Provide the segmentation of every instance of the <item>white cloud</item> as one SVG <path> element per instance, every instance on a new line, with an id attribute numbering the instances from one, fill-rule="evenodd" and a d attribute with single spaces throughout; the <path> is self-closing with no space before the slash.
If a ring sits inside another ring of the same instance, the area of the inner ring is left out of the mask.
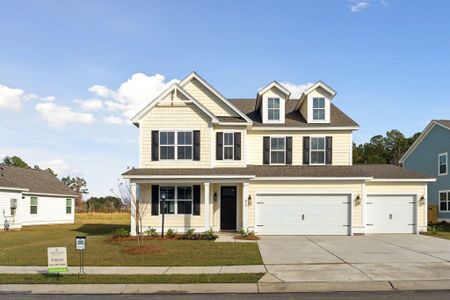
<path id="1" fill-rule="evenodd" d="M 75 100 L 76 104 L 77 102 L 81 108 L 82 109 L 86 111 L 94 111 L 99 110 L 103 108 L 103 103 L 101 100 L 97 99 L 90 99 L 88 100 Z"/>
<path id="2" fill-rule="evenodd" d="M 37 163 L 41 169 L 45 169 L 50 168 L 55 171 L 58 175 L 58 177 L 70 175 L 73 176 L 81 176 L 80 171 L 72 167 L 65 161 L 61 159 L 57 158 L 51 160 L 39 162 Z"/>
<path id="3" fill-rule="evenodd" d="M 370 6 L 370 2 L 369 0 L 365 1 L 355 0 L 350 0 L 351 4 L 349 5 L 351 12 L 356 13 L 357 13 L 363 10 L 368 8 Z"/>
<path id="4" fill-rule="evenodd" d="M 279 83 L 291 92 L 290 98 L 293 99 L 299 99 L 302 93 L 308 88 L 313 85 L 313 83 L 299 84 L 290 83 L 286 82 Z"/>
<path id="5" fill-rule="evenodd" d="M 88 124 L 93 123 L 95 119 L 92 114 L 88 113 L 74 112 L 70 107 L 60 106 L 50 102 L 45 103 L 38 103 L 35 108 L 39 112 L 41 116 L 50 126 L 57 127 L 62 127 L 68 124 L 76 124 L 74 123 Z"/>
<path id="6" fill-rule="evenodd" d="M 103 118 L 103 121 L 106 123 L 116 125 L 121 125 L 126 123 L 126 120 L 124 119 L 113 115 L 109 115 L 109 116 Z"/>
<path id="7" fill-rule="evenodd" d="M 55 96 L 48 96 L 44 97 L 33 94 L 28 94 L 23 97 L 26 100 L 36 100 L 44 102 L 52 102 L 56 100 Z"/>
<path id="8" fill-rule="evenodd" d="M 4 85 L 0 85 L 0 109 L 4 109 L 12 111 L 18 111 L 21 109 L 22 105 L 24 91 L 21 89 L 16 89 L 10 88 Z"/>
<path id="9" fill-rule="evenodd" d="M 179 80 L 175 79 L 168 81 L 166 79 L 163 75 L 157 74 L 149 76 L 142 73 L 134 73 L 128 81 L 123 82 L 117 90 L 113 90 L 107 87 L 100 85 L 94 85 L 88 89 L 89 91 L 97 96 L 108 98 L 105 104 L 108 110 L 120 112 L 125 117 L 130 118 L 155 98 L 172 84 L 175 82 L 179 82 Z"/>

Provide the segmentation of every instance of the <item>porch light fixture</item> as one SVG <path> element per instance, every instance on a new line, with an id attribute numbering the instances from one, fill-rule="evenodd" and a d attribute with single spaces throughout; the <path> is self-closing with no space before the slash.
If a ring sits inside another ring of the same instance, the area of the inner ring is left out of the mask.
<path id="1" fill-rule="evenodd" d="M 422 206 L 425 204 L 425 196 L 424 198 L 423 194 L 419 200 L 419 205 Z"/>
<path id="2" fill-rule="evenodd" d="M 355 206 L 359 206 L 361 203 L 360 198 L 361 200 L 360 195 L 357 195 L 354 201 Z"/>
<path id="3" fill-rule="evenodd" d="M 218 198 L 216 191 L 213 196 L 213 201 L 216 202 L 217 202 L 217 196 Z"/>
<path id="4" fill-rule="evenodd" d="M 248 197 L 248 206 L 252 205 L 251 202 L 252 198 L 250 194 Z"/>

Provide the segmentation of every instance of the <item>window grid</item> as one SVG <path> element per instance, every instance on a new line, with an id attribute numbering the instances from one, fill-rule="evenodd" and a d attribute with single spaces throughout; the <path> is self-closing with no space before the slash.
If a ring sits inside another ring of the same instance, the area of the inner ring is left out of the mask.
<path id="1" fill-rule="evenodd" d="M 30 197 L 30 214 L 37 214 L 38 208 L 38 198 L 36 197 Z"/>
<path id="2" fill-rule="evenodd" d="M 165 194 L 166 196 L 166 207 L 165 214 L 174 215 L 179 215 L 192 214 L 193 208 L 193 186 L 160 186 L 159 197 L 159 210 L 161 215 L 163 211 L 162 195 Z"/>
<path id="3" fill-rule="evenodd" d="M 450 210 L 450 191 L 439 191 L 439 211 L 444 212 L 449 212 Z"/>
<path id="4" fill-rule="evenodd" d="M 268 98 L 268 120 L 275 121 L 281 120 L 280 119 L 280 98 Z"/>
<path id="5" fill-rule="evenodd" d="M 285 138 L 286 137 L 271 137 L 270 140 L 270 164 L 285 164 L 286 150 L 285 145 L 286 147 Z"/>
<path id="6" fill-rule="evenodd" d="M 224 160 L 233 160 L 234 158 L 234 133 L 232 132 L 224 132 L 223 137 L 223 156 Z"/>
<path id="7" fill-rule="evenodd" d="M 325 98 L 313 98 L 313 120 L 325 120 Z"/>
<path id="8" fill-rule="evenodd" d="M 311 143 L 310 148 L 310 164 L 314 164 L 319 165 L 325 164 L 326 147 L 325 146 L 325 137 L 311 137 L 310 142 Z"/>
<path id="9" fill-rule="evenodd" d="M 193 131 L 159 131 L 159 156 L 160 160 L 193 160 Z"/>
<path id="10" fill-rule="evenodd" d="M 442 153 L 438 155 L 438 174 L 439 176 L 443 175 L 447 175 L 448 171 L 448 157 L 447 153 Z"/>
<path id="11" fill-rule="evenodd" d="M 71 214 L 72 212 L 72 199 L 66 199 L 66 214 Z"/>

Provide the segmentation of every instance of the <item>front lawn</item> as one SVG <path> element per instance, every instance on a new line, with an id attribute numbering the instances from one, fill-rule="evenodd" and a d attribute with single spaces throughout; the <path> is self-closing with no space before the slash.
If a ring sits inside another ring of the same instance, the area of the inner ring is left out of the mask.
<path id="1" fill-rule="evenodd" d="M 92 216 L 83 215 L 77 218 L 76 224 L 58 225 L 26 226 L 19 231 L 0 232 L 0 265 L 33 266 L 47 266 L 47 247 L 66 246 L 68 253 L 68 265 L 77 266 L 79 262 L 79 253 L 75 250 L 74 239 L 76 235 L 87 235 L 87 249 L 85 255 L 85 265 L 90 266 L 200 266 L 223 265 L 249 265 L 262 264 L 262 260 L 256 243 L 216 243 L 212 241 L 166 240 L 147 240 L 143 243 L 149 248 L 159 250 L 150 253 L 138 254 L 130 254 L 122 252 L 128 248 L 136 245 L 136 241 L 123 241 L 119 243 L 111 243 L 106 241 L 112 231 L 118 228 L 129 228 L 129 214 L 124 217 L 119 214 L 101 214 Z"/>
<path id="2" fill-rule="evenodd" d="M 176 275 L 91 275 L 87 275 L 85 279 L 80 278 L 76 275 L 62 275 L 58 278 L 56 275 L 44 274 L 0 274 L 0 284 L 132 284 L 175 283 L 179 284 L 192 283 L 257 283 L 264 274 L 260 273 L 240 273 L 238 274 L 220 274 Z"/>
<path id="3" fill-rule="evenodd" d="M 432 225 L 428 227 L 428 232 L 422 234 L 429 236 L 442 238 L 446 239 L 450 239 L 450 224 L 448 223 L 443 222 L 438 224 Z M 433 229 L 434 227 L 435 231 L 433 233 Z"/>

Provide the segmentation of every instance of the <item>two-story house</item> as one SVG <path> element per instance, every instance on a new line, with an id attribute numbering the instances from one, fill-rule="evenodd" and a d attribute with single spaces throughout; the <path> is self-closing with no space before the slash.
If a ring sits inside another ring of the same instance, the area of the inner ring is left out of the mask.
<path id="1" fill-rule="evenodd" d="M 400 161 L 405 168 L 419 171 L 430 176 L 438 178 L 435 182 L 428 184 L 428 193 L 429 205 L 437 207 L 438 214 L 437 221 L 443 221 L 450 222 L 450 182 L 448 156 L 450 152 L 450 120 L 433 120 L 427 126 L 418 138 L 403 156 Z"/>
<path id="2" fill-rule="evenodd" d="M 432 181 L 431 177 L 390 165 L 352 165 L 352 133 L 360 126 L 331 102 L 337 92 L 321 81 L 306 89 L 299 99 L 290 99 L 290 91 L 275 81 L 262 88 L 253 99 L 227 99 L 196 73 L 192 73 L 179 83 L 171 86 L 136 115 L 132 120 L 140 131 L 140 166 L 126 171 L 122 176 L 131 181 L 133 193 L 142 201 L 148 203 L 143 228 L 151 227 L 161 230 L 162 198 L 166 198 L 165 226 L 181 232 L 191 228 L 201 231 L 211 228 L 215 230 L 237 230 L 242 228 L 254 230 L 258 235 L 346 235 L 383 232 L 412 233 L 426 230 L 427 182 Z M 135 233 L 135 222 L 132 217 L 132 233 Z"/>

